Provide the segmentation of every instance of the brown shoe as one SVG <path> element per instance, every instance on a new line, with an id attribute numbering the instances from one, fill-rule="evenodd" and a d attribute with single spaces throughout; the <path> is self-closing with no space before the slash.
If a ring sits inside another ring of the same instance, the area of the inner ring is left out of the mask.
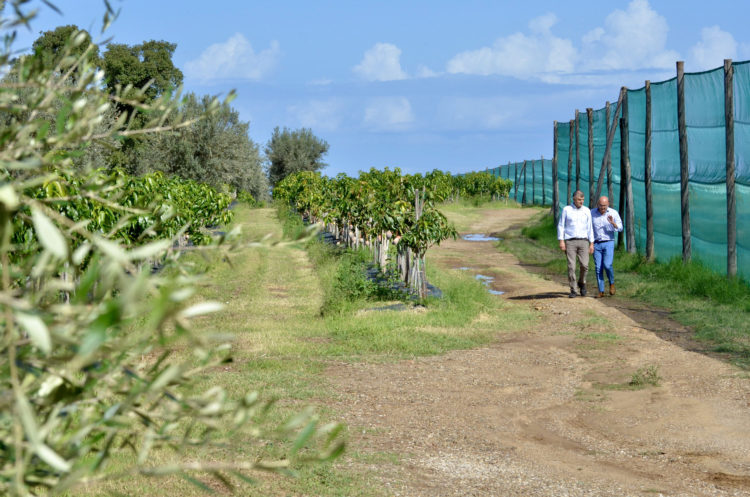
<path id="1" fill-rule="evenodd" d="M 606 295 L 605 294 L 604 292 L 598 292 L 596 296 L 595 294 L 595 298 L 602 298 Z"/>
<path id="2" fill-rule="evenodd" d="M 609 291 L 610 295 L 614 295 L 616 294 L 615 285 L 614 283 L 611 283 L 609 289 Z"/>

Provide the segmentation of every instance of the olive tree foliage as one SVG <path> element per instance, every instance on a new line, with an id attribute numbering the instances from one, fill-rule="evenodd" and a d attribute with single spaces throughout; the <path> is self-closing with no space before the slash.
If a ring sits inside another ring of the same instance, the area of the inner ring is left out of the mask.
<path id="1" fill-rule="evenodd" d="M 328 165 L 322 161 L 329 148 L 328 143 L 314 135 L 309 127 L 296 130 L 290 130 L 286 127 L 282 129 L 276 127 L 265 147 L 269 180 L 273 187 L 290 174 L 303 171 L 318 171 Z"/>
<path id="2" fill-rule="evenodd" d="M 224 102 L 206 117 L 215 99 L 207 96 L 200 97 L 190 93 L 183 100 L 179 108 L 181 119 L 194 119 L 200 116 L 206 116 L 190 125 L 169 133 L 161 133 L 146 140 L 138 156 L 134 173 L 139 174 L 159 170 L 182 177 L 209 184 L 217 188 L 227 185 L 236 190 L 249 192 L 256 200 L 264 200 L 268 195 L 268 182 L 264 172 L 258 147 L 248 136 L 249 123 L 241 121 L 238 112 Z"/>
<path id="3" fill-rule="evenodd" d="M 284 471 L 303 457 L 316 460 L 337 455 L 341 449 L 336 425 L 319 426 L 314 416 L 305 413 L 283 422 L 264 423 L 270 407 L 252 391 L 235 399 L 217 385 L 203 392 L 191 382 L 208 368 L 227 360 L 231 347 L 210 334 L 194 332 L 193 318 L 221 309 L 217 303 L 200 302 L 195 294 L 195 279 L 181 254 L 172 250 L 173 240 L 154 239 L 136 246 L 123 245 L 110 233 L 89 230 L 86 218 L 75 222 L 61 214 L 69 181 L 77 172 L 73 160 L 87 144 L 190 127 L 191 120 L 167 121 L 178 112 L 179 101 L 164 93 L 146 102 L 145 92 L 121 86 L 111 94 L 101 90 L 103 74 L 90 59 L 92 45 L 75 55 L 87 38 L 76 31 L 66 43 L 54 67 L 46 67 L 27 57 L 19 62 L 15 78 L 0 80 L 0 111 L 10 117 L 0 131 L 0 314 L 3 326 L 0 330 L 0 494 L 17 496 L 75 494 L 78 487 L 132 476 L 175 474 L 190 478 L 186 472 L 196 470 L 230 488 L 238 481 L 232 476 L 261 470 Z M 145 210 L 105 202 L 100 193 L 117 187 L 104 175 L 92 175 L 92 180 L 78 184 L 79 196 L 121 212 L 123 219 L 142 215 L 157 220 L 170 214 L 154 203 Z M 0 27 L 7 40 L 0 50 L 0 65 L 10 64 L 14 28 L 33 21 L 22 0 L 15 0 L 1 12 Z M 148 116 L 137 129 L 127 114 L 118 114 L 111 126 L 100 127 L 114 105 L 125 106 Z M 11 243 L 18 220 L 33 228 L 34 238 L 22 253 Z M 263 448 L 269 441 L 295 434 L 281 459 L 266 458 Z M 170 270 L 152 273 L 150 260 L 160 259 Z M 241 442 L 246 459 L 226 449 Z M 51 186 L 60 194 L 44 197 L 36 193 Z M 202 462 L 189 447 L 197 447 L 211 459 Z M 210 113 L 222 106 L 218 102 L 207 105 Z M 115 453 L 118 461 L 114 468 L 107 465 Z M 54 127 L 42 116 L 55 115 Z M 175 354 L 175 342 L 187 353 Z M 104 24 L 112 17 L 108 10 Z"/>

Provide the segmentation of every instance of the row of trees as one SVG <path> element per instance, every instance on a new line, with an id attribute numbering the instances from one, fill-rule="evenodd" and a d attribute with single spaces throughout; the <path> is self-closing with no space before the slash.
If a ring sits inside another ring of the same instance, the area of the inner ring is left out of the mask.
<path id="1" fill-rule="evenodd" d="M 256 199 L 266 199 L 271 187 L 286 175 L 296 171 L 320 169 L 326 165 L 322 160 L 328 150 L 328 144 L 314 135 L 310 129 L 293 130 L 276 128 L 262 153 L 259 146 L 249 137 L 249 123 L 241 120 L 237 111 L 230 106 L 231 97 L 222 103 L 211 97 L 189 93 L 181 97 L 176 94 L 182 83 L 183 73 L 173 64 L 172 57 L 177 45 L 163 41 L 148 41 L 134 45 L 110 43 L 102 54 L 89 35 L 72 24 L 44 32 L 33 44 L 33 53 L 14 60 L 11 71 L 3 79 L 10 84 L 18 84 L 26 80 L 32 70 L 60 71 L 63 57 L 84 58 L 88 67 L 102 70 L 104 75 L 100 85 L 116 102 L 103 117 L 97 128 L 103 133 L 126 120 L 133 129 L 143 128 L 152 118 L 129 100 L 137 100 L 144 104 L 150 104 L 165 96 L 176 95 L 181 104 L 157 123 L 160 128 L 167 128 L 179 122 L 184 124 L 167 133 L 129 135 L 114 134 L 85 144 L 74 154 L 77 165 L 92 163 L 109 169 L 120 169 L 132 175 L 141 175 L 158 171 L 208 184 L 219 189 L 248 192 Z M 52 129 L 65 122 L 72 102 L 63 97 L 56 102 L 52 112 L 42 116 Z M 0 113 L 0 125 L 28 117 L 23 110 Z M 82 75 L 82 67 L 62 75 L 72 90 Z M 17 93 L 24 103 L 33 96 L 20 89 Z"/>
<path id="2" fill-rule="evenodd" d="M 390 246 L 395 245 L 395 264 L 402 281 L 423 299 L 426 293 L 425 254 L 430 247 L 458 234 L 437 207 L 440 202 L 470 196 L 492 196 L 507 198 L 512 182 L 484 173 L 474 173 L 462 176 L 455 176 L 436 170 L 426 174 L 403 175 L 399 169 L 392 170 L 387 169 L 383 171 L 372 169 L 354 178 L 341 174 L 334 178 L 326 178 L 315 172 L 301 172 L 286 177 L 274 188 L 274 198 L 287 203 L 311 222 L 322 222 L 326 228 L 350 247 L 367 246 L 372 252 L 374 262 L 386 273 L 389 260 Z"/>

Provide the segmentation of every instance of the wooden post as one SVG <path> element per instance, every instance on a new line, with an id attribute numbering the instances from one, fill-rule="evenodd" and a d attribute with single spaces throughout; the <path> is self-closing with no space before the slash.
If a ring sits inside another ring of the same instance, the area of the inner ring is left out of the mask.
<path id="1" fill-rule="evenodd" d="M 587 108 L 586 111 L 587 115 L 588 145 L 589 180 L 589 208 L 593 209 L 595 205 L 594 194 L 594 168 L 593 164 L 594 158 L 593 123 L 593 108 Z"/>
<path id="2" fill-rule="evenodd" d="M 536 200 L 535 191 L 536 184 L 535 175 L 535 165 L 536 163 L 534 159 L 532 162 L 532 189 L 531 204 L 535 206 L 535 198 Z"/>
<path id="3" fill-rule="evenodd" d="M 544 162 L 544 158 L 542 154 L 541 159 L 541 163 L 542 185 L 542 206 L 546 205 L 545 174 Z"/>
<path id="4" fill-rule="evenodd" d="M 682 254 L 683 262 L 689 262 L 691 258 L 691 240 L 689 210 L 689 177 L 688 144 L 686 127 L 685 104 L 684 71 L 684 61 L 677 61 L 677 105 L 679 140 L 680 164 L 681 217 L 682 221 Z"/>
<path id="5" fill-rule="evenodd" d="M 573 150 L 574 128 L 575 128 L 574 121 L 571 120 L 569 123 L 569 141 L 568 158 L 567 171 L 568 175 L 567 188 L 567 196 L 565 200 L 565 205 L 567 205 L 571 202 L 572 196 L 572 170 Z"/>
<path id="6" fill-rule="evenodd" d="M 726 150 L 726 181 L 727 203 L 727 277 L 736 277 L 737 269 L 736 238 L 736 209 L 735 186 L 735 161 L 734 138 L 734 115 L 733 92 L 733 67 L 731 59 L 724 59 L 725 105 L 725 128 Z"/>
<path id="7" fill-rule="evenodd" d="M 527 162 L 528 161 L 524 160 L 522 169 L 523 177 L 523 186 L 522 205 L 526 205 L 527 203 L 527 177 L 526 168 Z"/>
<path id="8" fill-rule="evenodd" d="M 559 196 L 558 173 L 558 125 L 557 121 L 554 121 L 553 141 L 554 139 L 553 148 L 552 171 L 552 181 L 553 185 L 552 196 L 552 211 L 555 224 L 556 226 L 559 219 Z"/>
<path id="9" fill-rule="evenodd" d="M 616 126 L 613 126 L 608 132 L 606 143 L 605 152 L 600 169 L 597 183 L 596 192 L 594 196 L 598 199 L 601 194 L 606 166 L 610 159 L 611 155 L 611 148 L 613 143 Z M 615 110 L 615 115 L 617 116 L 620 109 L 623 105 L 625 98 L 621 89 L 621 93 L 618 99 L 618 103 Z"/>
<path id="10" fill-rule="evenodd" d="M 625 171 L 625 152 L 628 150 L 624 143 L 625 137 L 627 136 L 628 130 L 622 127 L 623 120 L 622 117 L 627 115 L 628 111 L 627 100 L 627 92 L 624 86 L 621 90 L 621 95 L 623 98 L 622 114 L 619 120 L 620 124 L 621 143 L 620 166 L 620 187 L 618 203 L 618 209 L 624 224 L 624 230 L 618 236 L 617 249 L 623 249 L 625 240 L 627 225 L 626 226 L 627 218 Z"/>
<path id="11" fill-rule="evenodd" d="M 652 260 L 654 257 L 654 237 L 653 214 L 652 187 L 652 167 L 651 163 L 652 155 L 652 106 L 650 81 L 646 80 L 645 85 L 646 106 L 645 113 L 645 149 L 644 159 L 645 197 L 646 219 L 646 240 L 645 255 L 647 260 Z"/>
<path id="12" fill-rule="evenodd" d="M 579 126 L 578 121 L 578 109 L 576 109 L 576 190 L 581 190 L 581 139 Z"/>
<path id="13" fill-rule="evenodd" d="M 612 168 L 611 153 L 607 158 L 607 181 L 608 195 L 607 195 L 610 200 L 610 205 L 614 205 L 613 192 L 612 172 Z M 606 103 L 605 120 L 606 118 L 605 129 L 605 134 L 609 139 L 610 127 L 613 127 L 611 123 L 610 104 L 609 100 Z"/>
<path id="14" fill-rule="evenodd" d="M 517 203 L 518 201 L 518 186 L 519 180 L 518 167 L 518 163 L 513 163 L 514 169 L 514 177 L 515 179 L 514 184 L 515 186 L 514 199 Z"/>
<path id="15" fill-rule="evenodd" d="M 627 221 L 625 227 L 627 242 L 627 251 L 630 253 L 636 253 L 635 239 L 633 199 L 629 153 L 629 138 L 627 88 L 622 87 L 623 99 L 623 108 L 622 117 L 620 120 L 621 142 L 621 161 L 624 173 L 621 188 L 625 190 L 625 208 Z"/>

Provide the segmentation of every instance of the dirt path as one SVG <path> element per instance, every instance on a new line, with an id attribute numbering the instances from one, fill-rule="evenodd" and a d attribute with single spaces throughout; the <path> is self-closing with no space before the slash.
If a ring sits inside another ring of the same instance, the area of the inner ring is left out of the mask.
<path id="1" fill-rule="evenodd" d="M 496 251 L 492 243 L 457 240 L 433 249 L 432 261 L 449 268 L 470 267 L 473 272 L 496 277 L 492 287 L 507 293 L 496 298 L 531 307 L 540 317 L 532 329 L 510 335 L 499 330 L 497 342 L 490 347 L 386 365 L 355 364 L 330 370 L 330 377 L 343 397 L 337 408 L 350 426 L 355 450 L 402 454 L 402 463 L 378 467 L 386 494 L 408 496 L 631 496 L 644 495 L 687 496 L 750 496 L 750 378 L 738 369 L 660 338 L 616 307 L 591 298 L 567 299 L 567 287 L 525 271 L 512 255 Z M 532 210 L 489 210 L 470 232 L 495 234 L 527 220 Z M 627 388 L 635 371 L 652 366 L 658 367 L 659 385 L 638 389 Z M 658 328 L 673 326 L 661 316 Z"/>

